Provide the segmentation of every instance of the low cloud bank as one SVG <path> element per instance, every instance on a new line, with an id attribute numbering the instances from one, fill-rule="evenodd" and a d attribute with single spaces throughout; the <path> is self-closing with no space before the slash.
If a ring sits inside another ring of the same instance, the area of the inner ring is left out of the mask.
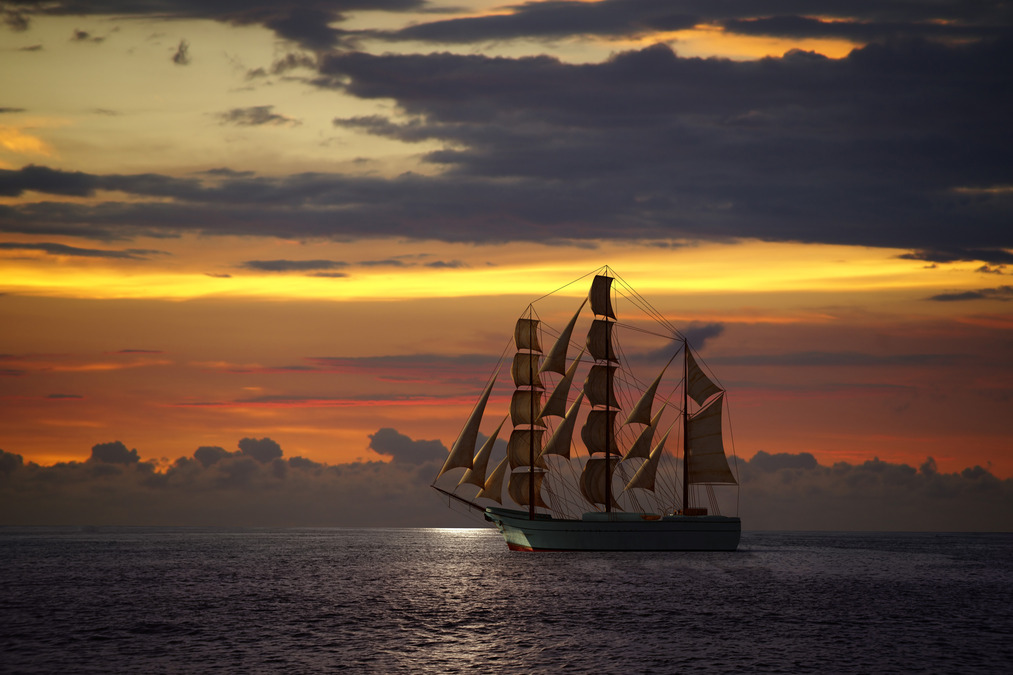
<path id="1" fill-rule="evenodd" d="M 162 470 L 119 441 L 96 444 L 88 461 L 42 466 L 0 449 L 0 525 L 185 525 L 208 526 L 475 526 L 482 523 L 453 511 L 428 487 L 445 457 L 446 447 L 438 441 L 415 440 L 389 427 L 369 436 L 369 447 L 392 460 L 328 465 L 300 457 L 285 458 L 280 444 L 269 438 L 240 440 L 236 451 L 205 445 Z M 940 473 L 931 457 L 918 468 L 873 459 L 860 464 L 837 463 L 823 467 L 811 454 L 761 453 L 737 465 L 742 486 L 739 510 L 746 530 L 779 530 L 1013 531 L 1013 479 L 1000 479 L 978 465 L 957 473 Z"/>

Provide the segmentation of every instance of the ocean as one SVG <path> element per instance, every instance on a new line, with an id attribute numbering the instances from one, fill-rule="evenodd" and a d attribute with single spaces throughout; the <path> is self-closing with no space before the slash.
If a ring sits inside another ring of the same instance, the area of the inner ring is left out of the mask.
<path id="1" fill-rule="evenodd" d="M 0 528 L 0 671 L 7 673 L 173 673 L 177 672 L 530 673 L 990 673 L 1013 672 L 1013 534 L 746 532 L 736 553 L 512 553 L 492 529 L 313 529 L 257 530 L 162 528 Z"/>

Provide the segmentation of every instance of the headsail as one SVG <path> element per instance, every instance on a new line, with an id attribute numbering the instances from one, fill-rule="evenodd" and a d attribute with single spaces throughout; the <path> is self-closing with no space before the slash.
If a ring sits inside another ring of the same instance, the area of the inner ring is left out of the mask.
<path id="1" fill-rule="evenodd" d="M 560 334 L 544 361 L 539 372 L 555 372 L 561 374 L 567 371 L 566 362 L 566 355 L 571 338 L 573 330 L 580 313 L 587 302 L 586 297 L 576 312 L 573 316 L 570 321 Z"/>
<path id="2" fill-rule="evenodd" d="M 559 455 L 570 459 L 570 447 L 579 409 L 583 400 L 583 393 L 580 393 L 567 412 L 563 420 L 556 429 L 542 450 L 542 455 L 551 454 Z"/>
<path id="3" fill-rule="evenodd" d="M 650 454 L 654 435 L 656 431 L 665 408 L 664 405 L 646 427 L 641 431 L 636 440 L 627 452 L 624 459 L 639 458 L 648 458 Z"/>
<path id="4" fill-rule="evenodd" d="M 640 488 L 652 491 L 655 489 L 655 485 L 658 466 L 667 440 L 671 431 L 671 426 L 654 449 L 650 453 L 647 459 L 641 466 L 626 486 L 626 490 L 634 488 Z"/>
<path id="5" fill-rule="evenodd" d="M 473 484 L 481 488 L 485 486 L 488 462 L 499 433 L 507 418 L 504 418 L 490 437 L 485 442 L 473 460 L 472 467 L 467 470 L 457 485 L 462 485 L 466 483 Z"/>
<path id="6" fill-rule="evenodd" d="M 570 388 L 578 366 L 585 351 L 582 350 L 567 370 L 546 401 L 541 410 L 539 417 L 540 418 L 552 415 L 562 417 L 566 414 L 566 405 Z"/>
<path id="7" fill-rule="evenodd" d="M 476 498 L 487 498 L 502 504 L 503 483 L 507 466 L 507 457 L 504 457 L 499 463 L 486 481 L 483 488 L 477 493 Z"/>
<path id="8" fill-rule="evenodd" d="M 669 361 L 658 375 L 653 382 L 644 392 L 629 414 L 626 421 L 627 424 L 633 423 L 650 424 L 652 416 L 651 413 L 658 388 L 665 373 L 677 354 L 675 354 Z"/>
<path id="9" fill-rule="evenodd" d="M 449 455 L 438 475 L 437 479 L 450 469 L 462 467 L 471 468 L 478 434 L 485 408 L 498 374 L 498 370 L 490 380 L 473 410 L 459 436 L 453 445 Z"/>

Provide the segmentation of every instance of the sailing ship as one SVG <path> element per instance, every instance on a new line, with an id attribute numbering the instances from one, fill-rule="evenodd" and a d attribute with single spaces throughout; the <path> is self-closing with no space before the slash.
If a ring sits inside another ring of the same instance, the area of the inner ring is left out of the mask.
<path id="1" fill-rule="evenodd" d="M 610 269 L 595 270 L 588 294 L 560 331 L 540 319 L 533 302 L 516 322 L 513 339 L 484 388 L 432 486 L 454 503 L 476 510 L 499 529 L 511 551 L 735 551 L 742 532 L 740 518 L 720 513 L 730 505 L 727 489 L 737 490 L 737 482 L 724 449 L 722 413 L 726 392 L 705 369 L 686 337 Z M 490 400 L 506 402 L 506 395 L 492 395 L 510 350 L 512 389 L 508 412 L 478 448 L 480 432 Z M 665 365 L 653 379 L 643 379 L 634 365 L 658 360 Z M 618 320 L 615 309 L 621 301 L 638 310 L 639 318 Z M 583 318 L 587 339 L 575 342 L 574 333 Z M 446 484 L 460 469 L 464 470 L 455 487 Z M 505 454 L 489 473 L 488 467 L 497 452 Z M 499 439 L 509 419 L 510 429 L 505 445 Z M 647 343 L 661 340 L 661 350 Z M 580 423 L 580 443 L 573 438 Z M 541 346 L 554 340 L 547 353 Z M 582 317 L 589 304 L 590 316 Z"/>

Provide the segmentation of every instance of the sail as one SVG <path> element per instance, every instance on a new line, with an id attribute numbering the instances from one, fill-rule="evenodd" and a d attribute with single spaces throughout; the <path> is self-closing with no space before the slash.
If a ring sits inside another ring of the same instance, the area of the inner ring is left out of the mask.
<path id="1" fill-rule="evenodd" d="M 515 326 L 515 345 L 518 350 L 529 350 L 537 352 L 541 352 L 538 334 L 538 326 L 539 322 L 537 319 L 519 318 Z"/>
<path id="2" fill-rule="evenodd" d="M 616 318 L 611 303 L 611 285 L 614 278 L 598 275 L 594 277 L 589 296 L 593 313 L 598 316 L 605 316 L 614 319 Z"/>
<path id="3" fill-rule="evenodd" d="M 437 479 L 450 469 L 461 467 L 471 467 L 479 430 L 486 405 L 499 371 L 497 371 L 490 380 L 473 410 L 459 436 L 453 445 L 447 459 L 438 475 Z"/>
<path id="4" fill-rule="evenodd" d="M 688 395 L 692 397 L 697 404 L 701 405 L 712 396 L 722 390 L 708 378 L 699 367 L 693 357 L 691 352 L 687 351 L 687 373 L 688 377 L 687 390 Z"/>
<path id="5" fill-rule="evenodd" d="M 612 330 L 614 323 L 603 320 L 595 319 L 592 323 L 588 333 L 586 343 L 589 352 L 596 361 L 609 361 L 618 362 L 612 344 Z"/>
<path id="6" fill-rule="evenodd" d="M 566 405 L 570 388 L 576 371 L 584 352 L 583 349 L 564 374 L 543 406 L 538 418 L 540 418 L 551 415 L 562 417 L 566 414 Z"/>
<path id="7" fill-rule="evenodd" d="M 537 390 L 521 389 L 514 391 L 510 406 L 510 414 L 513 426 L 525 425 L 544 426 L 544 422 L 539 419 L 538 414 L 542 409 L 541 400 L 542 392 Z"/>
<path id="8" fill-rule="evenodd" d="M 535 352 L 517 352 L 514 356 L 511 369 L 512 378 L 515 386 L 520 387 L 525 386 L 539 388 L 543 387 L 539 375 L 539 361 L 540 355 Z"/>
<path id="9" fill-rule="evenodd" d="M 620 407 L 615 397 L 614 389 L 611 385 L 617 366 L 610 363 L 593 365 L 590 369 L 584 384 L 584 392 L 592 406 L 598 405 L 603 406 Z"/>
<path id="10" fill-rule="evenodd" d="M 487 467 L 491 452 L 506 418 L 504 418 L 494 432 L 485 442 L 473 460 L 472 467 L 467 470 L 457 485 L 462 485 L 466 483 L 473 484 L 481 488 L 485 485 Z"/>
<path id="11" fill-rule="evenodd" d="M 561 374 L 566 373 L 566 355 L 574 327 L 579 315 L 588 300 L 585 298 L 576 312 L 561 333 L 546 357 L 541 367 L 540 372 L 555 372 Z"/>
<path id="12" fill-rule="evenodd" d="M 721 412 L 723 395 L 719 395 L 712 403 L 692 416 L 687 423 L 687 440 L 689 449 L 688 462 L 688 483 L 722 483 L 735 484 L 736 480 L 730 470 L 724 451 L 721 433 Z"/>
<path id="13" fill-rule="evenodd" d="M 511 473 L 508 485 L 508 492 L 511 498 L 518 504 L 522 506 L 529 506 L 530 502 L 529 497 L 530 493 L 531 473 L 527 471 L 524 472 Z M 535 489 L 534 493 L 535 497 L 535 506 L 549 508 L 548 504 L 543 501 L 541 497 L 541 486 L 544 475 L 543 473 L 538 472 L 533 474 L 535 483 Z"/>
<path id="14" fill-rule="evenodd" d="M 664 405 L 650 422 L 641 432 L 636 440 L 625 455 L 625 459 L 638 458 L 648 458 L 651 451 L 651 444 L 662 414 L 664 410 Z"/>
<path id="15" fill-rule="evenodd" d="M 534 434 L 534 445 L 535 467 L 545 468 L 544 460 L 540 456 L 542 446 L 541 441 L 544 430 L 540 429 L 514 429 L 508 441 L 507 454 L 511 469 L 530 466 L 531 446 L 531 435 Z"/>
<path id="16" fill-rule="evenodd" d="M 664 375 L 667 369 L 674 359 L 675 355 L 673 356 L 658 375 L 651 385 L 646 389 L 628 416 L 625 424 L 636 423 L 647 424 L 651 423 L 651 413 L 657 390 Z"/>
<path id="17" fill-rule="evenodd" d="M 476 498 L 482 497 L 490 499 L 502 504 L 503 483 L 507 465 L 507 457 L 504 457 L 499 463 L 486 481 L 482 489 L 477 493 Z"/>
<path id="18" fill-rule="evenodd" d="M 642 464 L 632 478 L 627 484 L 625 489 L 639 488 L 654 491 L 658 466 L 667 440 L 671 431 L 671 427 L 651 452 L 648 456 L 646 461 Z"/>
<path id="19" fill-rule="evenodd" d="M 611 476 L 619 457 L 610 457 L 611 466 L 607 468 L 605 458 L 591 458 L 587 460 L 580 478 L 580 490 L 585 499 L 594 504 L 606 504 L 606 496 L 605 481 Z M 617 506 L 613 496 L 612 506 Z"/>
<path id="20" fill-rule="evenodd" d="M 542 451 L 542 455 L 549 454 L 561 455 L 569 460 L 572 437 L 576 422 L 578 412 L 584 396 L 581 392 L 578 396 L 567 412 L 563 420 L 556 429 L 546 444 Z"/>
<path id="21" fill-rule="evenodd" d="M 591 410 L 581 431 L 581 437 L 587 451 L 592 454 L 606 452 L 606 443 L 610 452 L 615 456 L 620 455 L 614 436 L 610 436 L 610 431 L 614 431 L 615 425 L 615 418 L 618 412 L 617 410 Z"/>

